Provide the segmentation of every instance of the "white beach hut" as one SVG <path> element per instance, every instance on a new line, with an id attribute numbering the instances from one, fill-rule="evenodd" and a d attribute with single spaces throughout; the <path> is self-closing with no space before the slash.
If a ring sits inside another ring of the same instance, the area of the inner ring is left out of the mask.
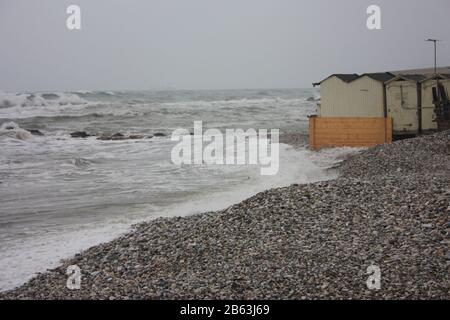
<path id="1" fill-rule="evenodd" d="M 413 135 L 418 134 L 421 130 L 420 116 L 421 98 L 420 81 L 424 80 L 426 77 L 422 75 L 398 75 L 386 82 L 386 91 L 387 115 L 393 119 L 393 135 Z"/>
<path id="2" fill-rule="evenodd" d="M 386 111 L 385 94 L 384 83 L 388 80 L 394 78 L 394 75 L 387 73 L 368 73 L 360 76 L 355 74 L 335 74 L 314 85 L 320 85 L 321 97 L 321 103 L 318 112 L 318 117 L 344 117 L 357 118 L 355 117 L 367 118 L 386 117 Z"/>

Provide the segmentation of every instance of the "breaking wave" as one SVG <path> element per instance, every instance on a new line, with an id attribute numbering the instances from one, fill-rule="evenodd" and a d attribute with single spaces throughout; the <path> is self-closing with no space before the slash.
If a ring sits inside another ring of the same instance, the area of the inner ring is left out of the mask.
<path id="1" fill-rule="evenodd" d="M 3 123 L 0 127 L 0 135 L 4 135 L 20 140 L 27 140 L 32 138 L 32 134 L 28 131 L 21 128 L 20 127 L 17 123 L 10 121 L 12 122 L 7 122 Z"/>
<path id="2" fill-rule="evenodd" d="M 41 106 L 60 105 L 58 106 L 69 105 L 79 105 L 88 104 L 88 102 L 75 94 L 67 93 L 20 93 L 16 94 L 0 93 L 0 108 L 8 108 L 18 106 L 22 107 Z"/>

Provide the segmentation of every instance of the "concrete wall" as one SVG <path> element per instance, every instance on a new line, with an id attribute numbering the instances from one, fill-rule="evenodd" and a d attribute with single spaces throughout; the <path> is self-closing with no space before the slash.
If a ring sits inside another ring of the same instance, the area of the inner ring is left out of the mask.
<path id="1" fill-rule="evenodd" d="M 401 80 L 388 83 L 386 87 L 387 115 L 393 119 L 393 133 L 398 135 L 405 134 L 417 134 L 419 131 L 419 94 L 417 82 L 406 80 L 400 81 Z"/>
<path id="2" fill-rule="evenodd" d="M 392 142 L 392 119 L 388 118 L 333 118 L 311 117 L 309 125 L 309 145 L 312 150 L 329 147 L 341 147 L 345 146 L 354 147 L 368 147 L 380 144 L 388 143 Z"/>
<path id="3" fill-rule="evenodd" d="M 318 115 L 322 117 L 384 117 L 384 86 L 381 82 L 374 80 L 367 76 L 362 77 L 349 83 L 344 82 L 337 77 L 333 76 L 321 83 L 321 105 L 318 111 Z"/>

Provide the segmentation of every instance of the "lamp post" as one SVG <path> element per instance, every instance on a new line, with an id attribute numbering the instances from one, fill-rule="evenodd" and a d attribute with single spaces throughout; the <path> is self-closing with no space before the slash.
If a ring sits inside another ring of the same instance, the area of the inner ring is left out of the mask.
<path id="1" fill-rule="evenodd" d="M 425 41 L 429 42 L 433 42 L 434 44 L 434 74 L 436 78 L 436 91 L 438 99 L 439 99 L 440 94 L 439 91 L 439 80 L 437 74 L 437 42 L 439 42 L 442 40 L 432 39 L 428 39 Z"/>

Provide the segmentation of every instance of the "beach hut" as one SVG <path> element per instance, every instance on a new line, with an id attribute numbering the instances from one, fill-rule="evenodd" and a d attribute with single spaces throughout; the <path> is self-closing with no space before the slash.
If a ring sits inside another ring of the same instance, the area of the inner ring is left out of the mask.
<path id="1" fill-rule="evenodd" d="M 364 147 L 390 142 L 392 138 L 392 120 L 386 117 L 385 81 L 395 77 L 391 73 L 368 73 L 360 76 L 356 74 L 335 74 L 318 83 L 313 84 L 314 86 L 321 85 L 321 103 L 318 107 L 316 116 L 310 118 L 309 134 L 310 138 L 310 148 L 315 149 L 326 147 L 345 146 Z"/>
<path id="2" fill-rule="evenodd" d="M 450 92 L 450 67 L 442 67 L 436 69 L 432 68 L 427 68 L 376 73 L 367 73 L 362 75 L 352 74 L 334 74 L 313 85 L 320 86 L 321 100 L 317 107 L 317 114 L 310 117 L 310 147 L 314 149 L 337 146 L 369 146 L 392 141 L 393 136 L 414 135 L 450 125 L 445 123 L 448 115 L 440 116 L 440 125 L 436 122 L 433 101 L 433 87 L 436 83 L 436 70 L 442 85 L 440 91 Z"/>
<path id="3" fill-rule="evenodd" d="M 426 78 L 421 81 L 421 111 L 422 109 L 421 118 L 421 127 L 423 132 L 436 130 L 438 129 L 436 120 L 436 116 L 434 108 L 433 100 L 433 88 L 436 88 L 437 80 L 449 94 L 450 92 L 450 74 L 438 74 Z"/>
<path id="4" fill-rule="evenodd" d="M 386 82 L 386 92 L 387 116 L 393 119 L 393 135 L 417 135 L 421 130 L 421 89 L 420 82 L 426 78 L 424 75 L 419 75 L 409 74 L 407 75 L 398 75 Z"/>
<path id="5" fill-rule="evenodd" d="M 333 116 L 340 113 L 344 112 L 348 105 L 347 98 L 348 84 L 352 81 L 358 78 L 358 74 L 333 74 L 320 82 L 312 84 L 315 86 L 320 86 L 321 97 L 321 101 L 317 106 L 317 115 L 326 117 Z"/>
<path id="6" fill-rule="evenodd" d="M 360 76 L 355 74 L 335 74 L 318 83 L 313 84 L 316 86 L 320 84 L 321 98 L 321 102 L 318 108 L 318 117 L 350 117 L 354 118 L 359 117 L 386 117 L 385 106 L 385 96 L 384 83 L 388 80 L 394 78 L 394 75 L 387 73 L 368 73 Z"/>

